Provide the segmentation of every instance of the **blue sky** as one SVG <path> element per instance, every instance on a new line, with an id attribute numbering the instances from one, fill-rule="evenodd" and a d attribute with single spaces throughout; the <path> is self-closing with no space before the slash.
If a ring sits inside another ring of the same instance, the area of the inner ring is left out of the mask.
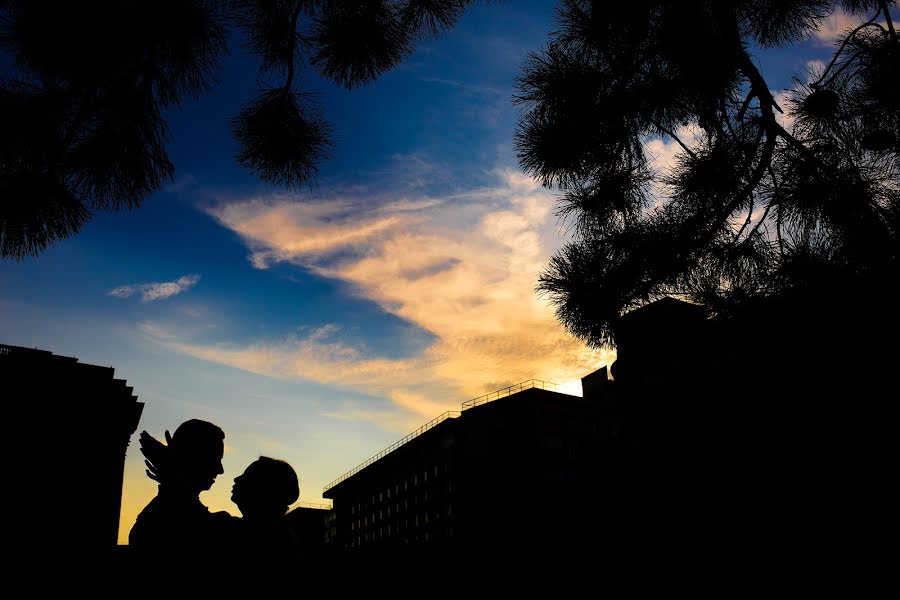
<path id="1" fill-rule="evenodd" d="M 0 263 L 0 342 L 46 349 L 90 363 L 113 366 L 146 405 L 139 427 L 158 437 L 190 417 L 211 420 L 226 430 L 225 472 L 202 498 L 213 510 L 237 511 L 229 499 L 232 479 L 261 453 L 290 461 L 301 476 L 301 501 L 321 501 L 321 487 L 423 423 L 470 398 L 532 377 L 556 382 L 579 394 L 578 378 L 609 362 L 614 354 L 589 350 L 557 326 L 550 307 L 532 293 L 539 272 L 566 237 L 553 212 L 554 196 L 516 169 L 511 137 L 519 112 L 510 104 L 513 82 L 526 52 L 545 43 L 555 1 L 476 5 L 445 37 L 421 45 L 412 57 L 370 86 L 350 92 L 332 87 L 307 70 L 300 72 L 303 88 L 316 92 L 335 133 L 335 149 L 313 188 L 289 194 L 262 184 L 233 164 L 234 145 L 226 124 L 257 86 L 256 63 L 233 42 L 216 91 L 169 113 L 172 157 L 178 177 L 136 211 L 97 214 L 81 233 L 28 260 Z M 836 15 L 818 38 L 793 51 L 758 53 L 764 73 L 779 91 L 812 60 L 828 58 L 829 27 L 842 28 L 848 21 Z M 124 541 L 137 513 L 156 491 L 145 475 L 135 436 L 127 458 L 120 539 Z M 652 146 L 662 164 L 674 157 L 675 144 L 659 139 Z"/>

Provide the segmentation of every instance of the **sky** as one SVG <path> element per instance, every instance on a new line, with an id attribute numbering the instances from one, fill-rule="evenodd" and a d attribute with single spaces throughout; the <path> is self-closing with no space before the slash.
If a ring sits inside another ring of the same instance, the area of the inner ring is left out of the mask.
<path id="1" fill-rule="evenodd" d="M 113 368 L 146 406 L 127 454 L 119 538 L 123 544 L 139 510 L 155 495 L 156 485 L 145 476 L 136 436 L 143 429 L 160 439 L 190 417 L 213 421 L 226 431 L 225 472 L 201 499 L 212 510 L 238 511 L 229 499 L 233 478 L 261 454 L 289 461 L 300 475 L 301 502 L 322 502 L 322 487 L 426 422 L 476 396 L 532 378 L 558 383 L 560 391 L 581 395 L 580 378 L 615 360 L 613 350 L 592 350 L 563 331 L 546 299 L 534 294 L 538 276 L 568 232 L 554 213 L 555 195 L 518 170 L 511 138 L 521 110 L 511 104 L 514 81 L 527 52 L 541 48 L 553 23 L 553 1 L 475 5 L 450 33 L 420 45 L 408 60 L 367 87 L 349 92 L 327 84 L 307 69 L 299 73 L 304 89 L 316 92 L 324 115 L 335 128 L 335 147 L 313 186 L 289 193 L 261 183 L 234 164 L 235 146 L 226 123 L 257 88 L 256 62 L 233 39 L 215 91 L 166 114 L 171 128 L 170 156 L 177 168 L 176 178 L 134 212 L 98 213 L 77 236 L 56 244 L 36 258 L 0 262 L 0 343 L 35 347 Z M 781 98 L 812 61 L 828 60 L 831 40 L 851 22 L 840 13 L 827 20 L 814 38 L 792 50 L 755 52 L 764 74 Z M 677 145 L 657 138 L 647 143 L 661 168 L 675 157 Z"/>

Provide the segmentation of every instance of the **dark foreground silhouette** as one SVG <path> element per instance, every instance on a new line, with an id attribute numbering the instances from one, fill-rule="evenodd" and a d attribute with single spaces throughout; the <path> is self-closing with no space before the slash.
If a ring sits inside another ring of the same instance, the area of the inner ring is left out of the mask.
<path id="1" fill-rule="evenodd" d="M 151 476 L 160 482 L 160 493 L 145 510 L 112 573 L 130 587 L 188 581 L 197 589 L 312 581 L 344 590 L 368 592 L 476 585 L 511 588 L 606 581 L 629 576 L 639 583 L 664 585 L 676 576 L 697 580 L 758 581 L 781 577 L 822 588 L 851 580 L 861 587 L 885 567 L 885 552 L 865 540 L 888 532 L 895 440 L 890 392 L 897 350 L 883 342 L 898 337 L 897 317 L 889 296 L 868 293 L 869 289 L 836 287 L 829 296 L 789 297 L 727 318 L 708 319 L 701 307 L 668 300 L 635 312 L 619 323 L 619 358 L 613 367 L 614 379 L 585 377 L 583 400 L 558 394 L 557 406 L 595 403 L 594 420 L 572 419 L 574 438 L 566 430 L 565 413 L 543 421 L 525 393 L 464 411 L 473 428 L 454 432 L 436 427 L 420 437 L 448 456 L 449 472 L 418 443 L 386 456 L 400 460 L 409 489 L 396 496 L 398 480 L 388 487 L 382 460 L 347 480 L 360 489 L 356 502 L 337 501 L 328 528 L 369 537 L 361 547 L 325 546 L 319 555 L 293 558 L 283 512 L 296 498 L 296 474 L 270 458 L 257 460 L 236 480 L 232 496 L 245 518 L 209 513 L 198 497 L 221 474 L 222 431 L 202 421 L 184 423 L 165 445 L 144 434 L 141 442 Z M 440 546 L 421 538 L 404 543 L 384 526 L 398 522 L 388 509 L 401 498 L 410 501 L 403 518 L 423 520 L 434 531 L 433 503 L 452 503 L 452 524 L 460 531 L 469 516 L 468 537 Z M 582 478 L 578 493 L 549 495 L 551 480 L 540 475 L 559 475 L 551 457 L 580 470 L 568 474 Z M 15 348 L 0 354 L 6 384 L 26 372 Z M 473 463 L 489 475 L 468 488 L 482 494 L 466 507 L 460 496 Z M 89 553 L 56 554 L 61 568 L 76 563 Z M 97 560 L 80 574 L 111 573 Z M 780 333 L 747 339 L 739 332 L 768 330 Z M 32 469 L 28 489 L 37 488 L 37 469 Z M 431 461 L 426 485 L 421 460 Z M 734 363 L 748 365 L 745 373 L 728 368 Z M 168 525 L 159 515 L 175 515 Z"/>
<path id="2" fill-rule="evenodd" d="M 177 428 L 168 445 L 155 448 L 151 453 L 153 478 L 160 482 L 158 494 L 140 513 L 129 535 L 129 543 L 140 560 L 150 560 L 164 553 L 172 558 L 189 557 L 213 551 L 218 545 L 216 538 L 216 521 L 199 499 L 200 493 L 211 488 L 217 476 L 223 472 L 221 460 L 224 452 L 224 432 L 213 424 L 196 419 L 185 422 Z M 142 446 L 146 448 L 147 444 L 142 434 Z"/>
<path id="3" fill-rule="evenodd" d="M 276 565 L 283 567 L 291 566 L 298 557 L 300 542 L 286 516 L 287 510 L 299 497 L 299 483 L 295 471 L 287 462 L 263 456 L 249 465 L 243 474 L 235 478 L 232 494 L 232 499 L 242 514 L 242 518 L 230 518 L 228 535 L 233 538 L 225 545 L 233 548 L 235 557 L 250 566 L 269 567 Z"/>
<path id="4" fill-rule="evenodd" d="M 299 482 L 295 471 L 287 462 L 261 456 L 234 480 L 232 499 L 242 513 L 241 519 L 224 512 L 211 513 L 199 500 L 200 492 L 209 489 L 222 470 L 224 432 L 217 426 L 201 420 L 190 420 L 179 426 L 171 437 L 166 431 L 167 446 L 143 431 L 140 439 L 149 477 L 159 482 L 159 494 L 143 509 L 130 533 L 129 571 L 133 573 L 154 573 L 154 580 L 161 585 L 176 582 L 217 588 L 228 585 L 227 580 L 210 577 L 211 572 L 236 568 L 248 577 L 243 582 L 255 581 L 255 585 L 280 586 L 299 557 L 300 544 L 286 515 L 287 508 L 299 498 Z"/>

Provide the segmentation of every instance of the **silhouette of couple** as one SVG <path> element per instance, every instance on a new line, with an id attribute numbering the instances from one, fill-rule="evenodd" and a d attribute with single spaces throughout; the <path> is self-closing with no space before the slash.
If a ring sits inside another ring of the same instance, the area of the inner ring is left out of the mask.
<path id="1" fill-rule="evenodd" d="M 250 464 L 242 475 L 235 478 L 231 498 L 242 514 L 241 519 L 224 512 L 211 513 L 198 497 L 201 492 L 210 489 L 218 475 L 223 474 L 224 432 L 212 423 L 194 419 L 181 424 L 172 436 L 166 431 L 167 446 L 143 431 L 140 437 L 141 450 L 148 468 L 147 475 L 159 483 L 158 494 L 140 513 L 129 535 L 129 544 L 141 561 L 188 569 L 197 569 L 205 562 L 237 562 L 243 567 L 289 561 L 297 554 L 298 542 L 286 516 L 287 509 L 299 496 L 298 478 L 293 468 L 284 461 L 262 457 Z"/>

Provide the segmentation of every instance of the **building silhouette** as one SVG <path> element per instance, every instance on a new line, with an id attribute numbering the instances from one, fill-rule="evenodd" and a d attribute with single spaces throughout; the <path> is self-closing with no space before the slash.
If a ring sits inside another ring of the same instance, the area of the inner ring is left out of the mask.
<path id="1" fill-rule="evenodd" d="M 326 544 L 326 533 L 331 511 L 331 505 L 316 503 L 305 503 L 301 502 L 286 515 L 299 545 L 299 555 L 302 560 L 321 557 L 327 551 Z"/>
<path id="2" fill-rule="evenodd" d="M 0 344 L 0 389 L 6 413 L 6 428 L 4 446 L 14 476 L 6 478 L 8 488 L 15 486 L 17 491 L 6 495 L 11 504 L 8 514 L 21 521 L 21 546 L 49 548 L 54 559 L 62 561 L 104 561 L 114 554 L 117 543 L 125 457 L 130 438 L 137 428 L 143 407 L 125 380 L 115 378 L 113 368 L 82 363 L 75 358 L 55 355 L 47 351 Z"/>
<path id="3" fill-rule="evenodd" d="M 363 589 L 389 567 L 431 576 L 428 567 L 449 558 L 490 565 L 502 555 L 520 568 L 587 560 L 580 573 L 590 575 L 593 564 L 644 564 L 648 552 L 659 553 L 653 564 L 682 564 L 700 555 L 683 552 L 687 546 L 705 548 L 704 561 L 723 556 L 734 562 L 760 556 L 807 565 L 878 559 L 871 551 L 848 559 L 844 548 L 859 548 L 865 532 L 878 531 L 889 505 L 889 473 L 895 457 L 892 404 L 887 399 L 894 383 L 895 345 L 878 354 L 866 340 L 898 332 L 895 315 L 848 313 L 842 320 L 853 325 L 845 339 L 858 344 L 841 366 L 828 359 L 834 353 L 824 308 L 811 306 L 805 312 L 776 303 L 754 307 L 741 314 L 709 317 L 705 308 L 667 298 L 624 316 L 617 325 L 618 358 L 613 364 L 582 377 L 583 398 L 555 392 L 555 385 L 533 379 L 464 403 L 461 410 L 445 413 L 327 485 L 323 494 L 334 507 L 301 506 L 287 515 L 304 546 L 301 555 L 335 578 L 362 567 L 352 583 Z M 54 559 L 109 557 L 117 541 L 125 454 L 144 407 L 112 369 L 33 349 L 0 345 L 0 392 L 8 413 L 3 445 L 10 472 L 7 499 L 10 513 L 28 524 L 21 546 L 53 547 Z M 774 326 L 779 336 L 754 335 Z"/>
<path id="4" fill-rule="evenodd" d="M 663 300 L 631 314 L 620 323 L 618 357 L 610 372 L 605 366 L 581 378 L 583 397 L 555 392 L 555 385 L 534 379 L 464 403 L 461 411 L 448 411 L 326 486 L 323 495 L 335 502 L 325 531 L 329 548 L 345 561 L 396 560 L 397 556 L 410 563 L 464 557 L 487 561 L 503 555 L 526 563 L 561 564 L 613 554 L 648 537 L 672 535 L 682 516 L 697 509 L 696 495 L 683 493 L 686 486 L 698 486 L 704 469 L 691 452 L 708 455 L 710 432 L 703 430 L 709 403 L 697 384 L 707 356 L 717 356 L 706 348 L 712 336 L 704 308 L 674 300 Z M 586 542 L 591 552 L 583 554 Z"/>
<path id="5" fill-rule="evenodd" d="M 415 557 L 444 555 L 489 556 L 497 552 L 530 552 L 549 546 L 570 547 L 596 494 L 596 477 L 602 439 L 609 433 L 603 419 L 603 404 L 595 399 L 553 392 L 553 384 L 532 380 L 465 403 L 461 412 L 447 412 L 327 486 L 323 495 L 335 501 L 328 528 L 328 541 L 342 552 L 370 557 L 402 554 Z M 605 368 L 595 378 L 606 378 Z"/>
<path id="6" fill-rule="evenodd" d="M 405 560 L 439 560 L 445 557 L 469 557 L 490 560 L 501 555 L 532 564 L 535 557 L 558 564 L 619 551 L 635 539 L 666 535 L 682 514 L 699 506 L 693 494 L 688 499 L 684 487 L 700 485 L 701 464 L 690 452 L 708 455 L 709 432 L 703 431 L 708 396 L 697 393 L 704 363 L 711 334 L 704 308 L 667 298 L 629 315 L 620 322 L 618 358 L 609 371 L 605 366 L 581 378 L 583 397 L 556 392 L 554 384 L 533 380 L 463 403 L 461 411 L 448 411 L 326 486 L 323 495 L 335 501 L 325 534 L 330 547 L 345 559 L 365 561 L 400 555 Z M 582 555 L 586 542 L 592 547 L 589 555 Z"/>
<path id="7" fill-rule="evenodd" d="M 557 558 L 558 565 L 588 557 L 597 564 L 685 564 L 691 561 L 751 561 L 760 555 L 805 565 L 854 561 L 843 549 L 860 543 L 862 530 L 876 530 L 885 510 L 886 474 L 892 461 L 891 408 L 884 395 L 893 385 L 890 368 L 896 358 L 895 346 L 878 353 L 867 341 L 882 331 L 897 332 L 895 315 L 847 313 L 842 320 L 855 324 L 844 339 L 857 343 L 843 360 L 847 372 L 833 361 L 835 313 L 801 299 L 765 301 L 738 314 L 709 315 L 707 308 L 667 298 L 625 315 L 616 326 L 617 361 L 582 378 L 583 398 L 561 394 L 536 381 L 464 404 L 462 411 L 446 413 L 328 485 L 323 494 L 335 502 L 325 537 L 347 559 L 390 561 L 451 557 L 489 560 L 498 556 Z M 684 553 L 686 547 L 700 548 L 699 554 Z"/>

